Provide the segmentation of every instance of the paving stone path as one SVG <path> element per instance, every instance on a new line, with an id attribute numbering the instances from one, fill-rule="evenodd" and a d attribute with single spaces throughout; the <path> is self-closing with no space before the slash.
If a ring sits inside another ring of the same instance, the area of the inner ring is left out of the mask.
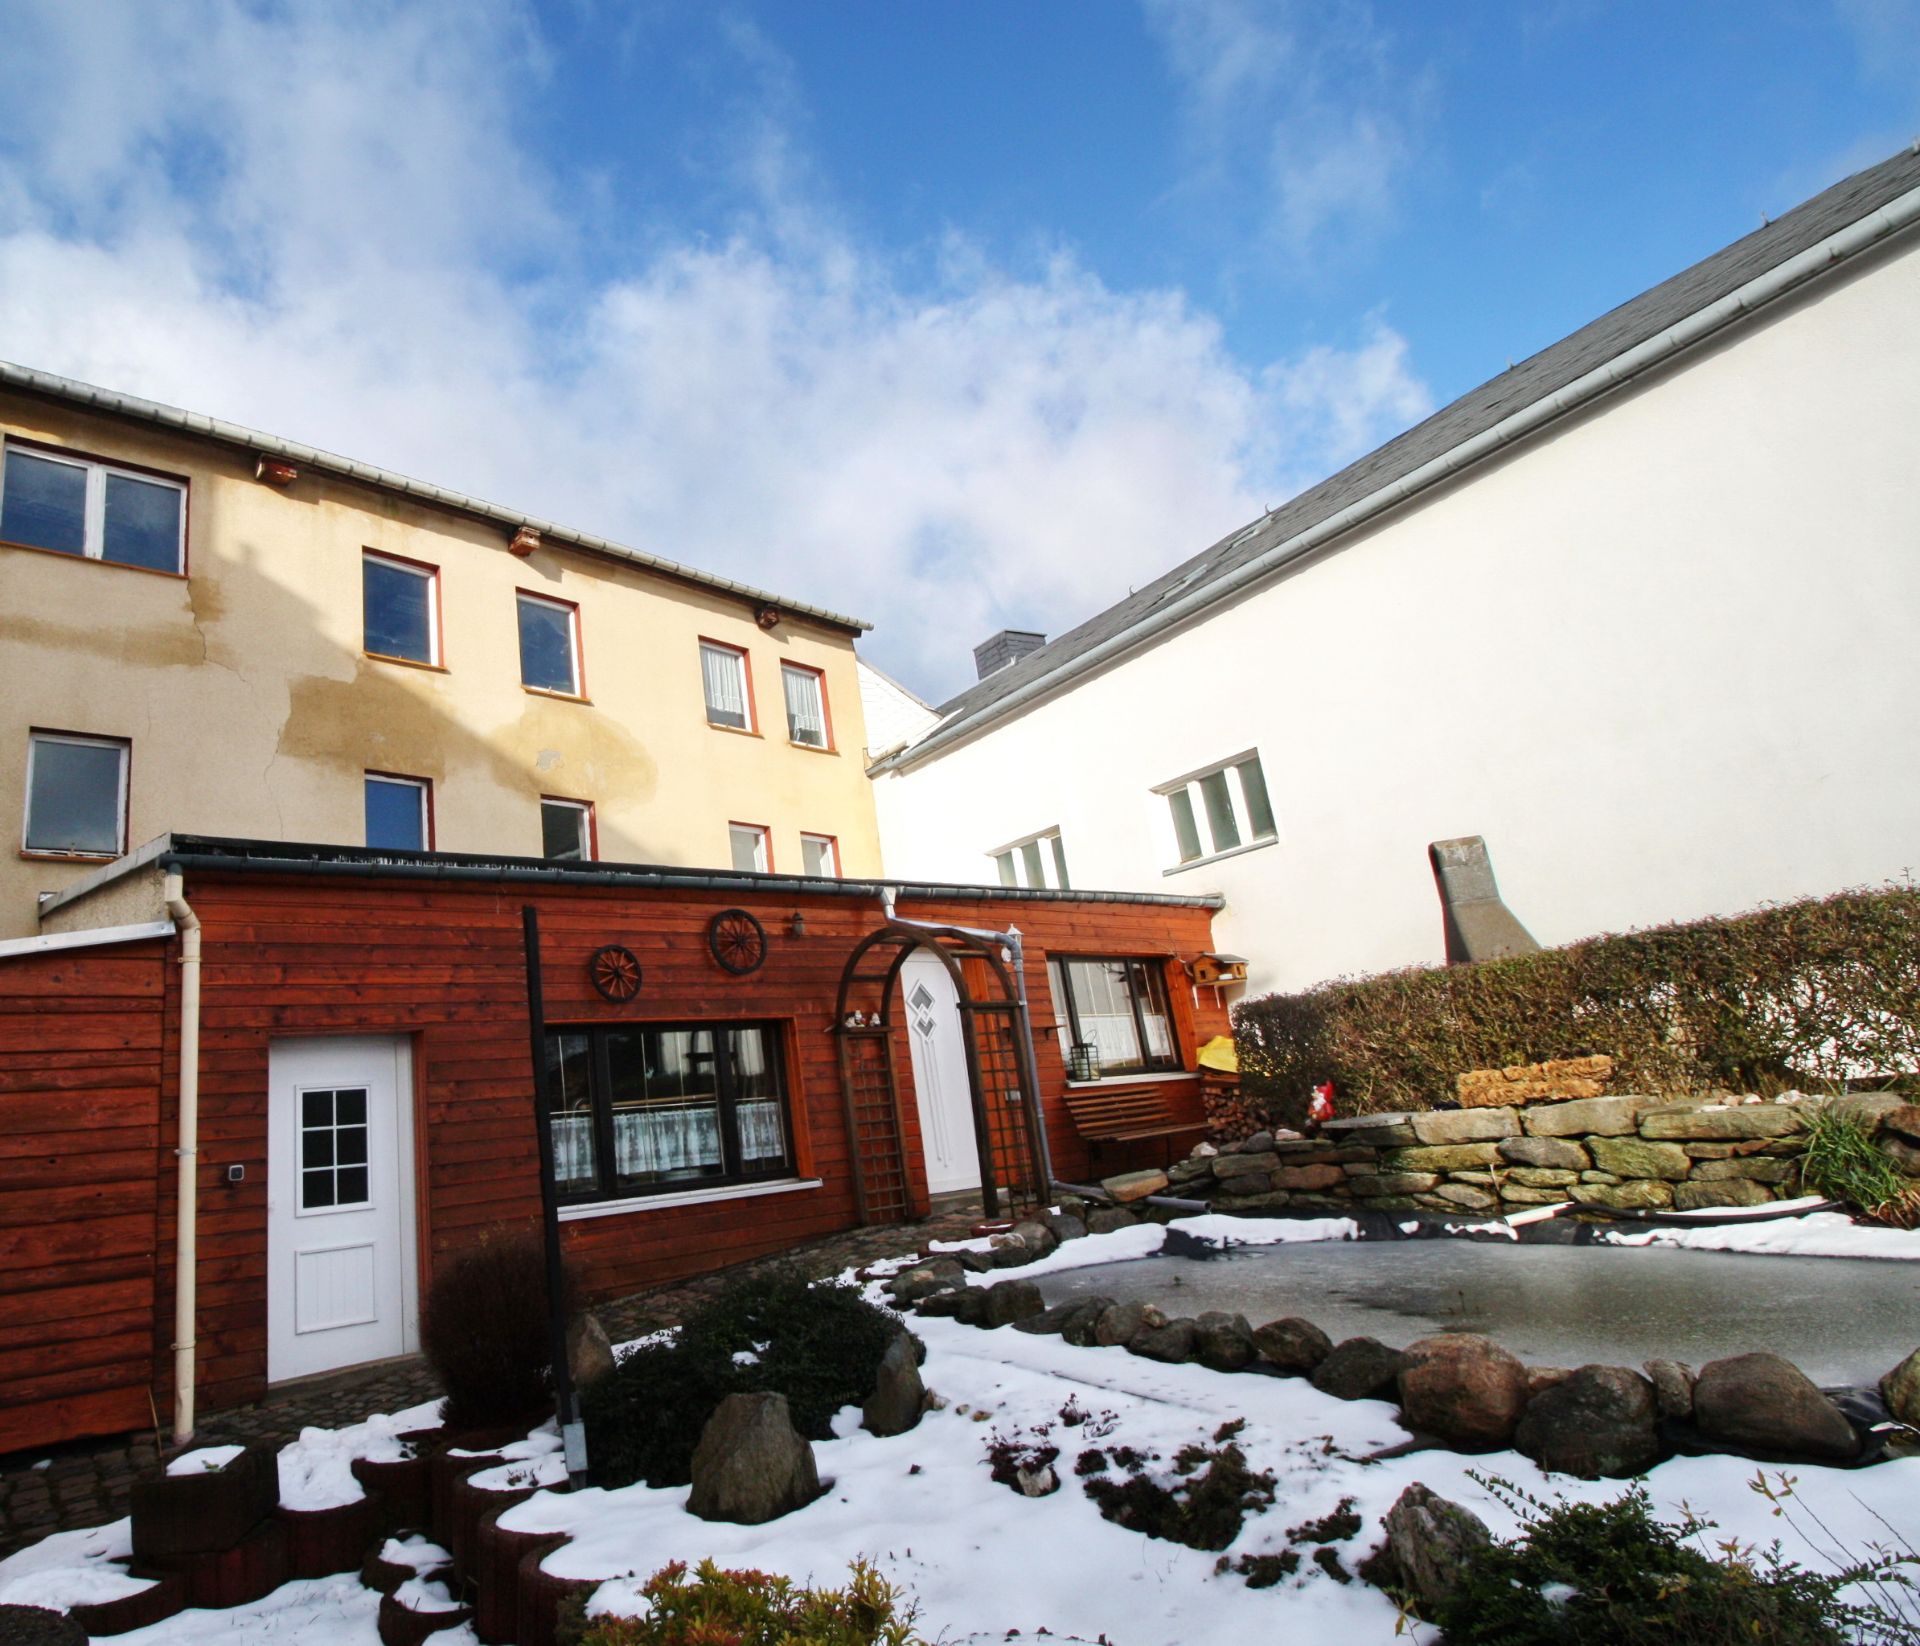
<path id="1" fill-rule="evenodd" d="M 163 1453 L 155 1432 L 75 1442 L 46 1451 L 0 1456 L 0 1558 L 53 1532 L 107 1523 L 128 1514 L 132 1481 L 156 1466 Z M 597 1308 L 609 1336 L 616 1343 L 680 1320 L 729 1281 L 773 1267 L 798 1267 L 814 1279 L 885 1259 L 919 1253 L 929 1241 L 965 1238 L 982 1214 L 977 1204 L 944 1207 L 920 1223 L 854 1230 L 692 1280 L 644 1291 Z M 200 1426 L 196 1446 L 252 1442 L 285 1445 L 307 1427 L 338 1428 L 374 1413 L 401 1409 L 437 1397 L 439 1386 L 423 1360 L 414 1358 L 304 1382 L 277 1391 L 256 1405 L 210 1414 Z"/>

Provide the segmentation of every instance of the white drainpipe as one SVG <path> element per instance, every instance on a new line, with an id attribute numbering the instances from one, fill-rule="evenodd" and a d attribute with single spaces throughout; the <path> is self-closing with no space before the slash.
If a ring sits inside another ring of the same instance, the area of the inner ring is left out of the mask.
<path id="1" fill-rule="evenodd" d="M 182 1446 L 191 1439 L 195 1424 L 195 1387 L 197 1244 L 197 1146 L 202 934 L 199 919 L 185 899 L 182 875 L 167 873 L 164 884 L 165 907 L 181 937 L 181 1007 L 178 1088 L 178 1189 L 174 1355 L 174 1442 Z"/>

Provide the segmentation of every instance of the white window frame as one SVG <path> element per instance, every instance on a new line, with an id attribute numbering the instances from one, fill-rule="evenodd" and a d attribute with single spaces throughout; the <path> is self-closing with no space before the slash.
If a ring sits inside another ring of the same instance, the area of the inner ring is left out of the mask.
<path id="1" fill-rule="evenodd" d="M 130 770 L 130 740 L 59 732 L 31 730 L 29 736 L 22 818 L 22 852 L 30 856 L 48 858 L 81 858 L 100 861 L 112 861 L 124 855 L 127 847 Z M 37 748 L 43 742 L 112 749 L 119 754 L 119 772 L 116 799 L 115 831 L 116 847 L 111 853 L 34 846 L 30 844 L 34 785 L 34 767 Z"/>
<path id="2" fill-rule="evenodd" d="M 544 795 L 540 797 L 543 860 L 551 862 L 597 862 L 596 822 L 592 803 L 562 797 Z M 577 815 L 579 823 L 580 852 L 575 858 L 545 857 L 545 813 L 548 807 L 573 811 Z"/>
<path id="3" fill-rule="evenodd" d="M 86 474 L 82 553 L 79 557 L 141 570 L 159 571 L 164 575 L 185 575 L 188 484 L 184 481 L 107 461 L 9 440 L 0 449 L 0 502 L 4 499 L 7 458 L 13 452 L 81 470 Z M 104 557 L 106 480 L 112 474 L 131 480 L 170 488 L 180 495 L 175 563 L 170 572 L 163 568 L 141 567 L 129 562 L 108 560 Z"/>
<path id="4" fill-rule="evenodd" d="M 802 871 L 823 878 L 841 878 L 841 869 L 837 838 L 830 835 L 802 832 L 800 836 L 802 856 Z M 807 844 L 811 842 L 824 846 L 825 867 L 821 870 L 807 870 L 805 861 Z"/>
<path id="5" fill-rule="evenodd" d="M 1169 875 L 1277 843 L 1280 837 L 1259 752 L 1255 747 L 1188 773 L 1151 791 L 1160 798 L 1160 829 L 1173 865 L 1162 872 Z M 1222 844 L 1208 811 L 1203 784 L 1222 773 L 1236 840 Z M 1271 825 L 1264 833 L 1255 831 L 1253 811 L 1240 768 L 1250 763 L 1259 766 Z M 1191 811 L 1200 852 L 1195 856 L 1182 859 L 1176 808 L 1178 796 L 1184 796 Z"/>
<path id="6" fill-rule="evenodd" d="M 1061 890 L 1071 889 L 1067 872 L 1062 831 L 1055 827 L 1012 842 L 986 854 L 994 864 L 999 883 L 1008 887 Z M 1034 878 L 1034 865 L 1039 864 L 1039 877 Z"/>
<path id="7" fill-rule="evenodd" d="M 748 655 L 745 649 L 702 638 L 700 643 L 703 709 L 709 725 L 718 729 L 756 734 L 758 729 Z M 713 718 L 715 706 L 708 697 L 706 657 L 709 653 L 732 660 L 737 668 L 744 726 L 734 727 Z"/>
<path id="8" fill-rule="evenodd" d="M 729 863 L 736 872 L 749 872 L 772 873 L 772 856 L 769 826 L 731 820 L 728 825 L 729 837 Z M 752 870 L 740 870 L 734 862 L 732 849 L 737 837 L 751 833 L 756 839 L 756 864 Z"/>
<path id="9" fill-rule="evenodd" d="M 443 667 L 442 647 L 439 567 L 370 549 L 362 548 L 362 648 L 365 655 L 381 660 L 415 666 Z M 418 577 L 428 584 L 427 614 L 428 626 L 428 657 L 424 660 L 404 657 L 397 654 L 372 650 L 367 643 L 365 608 L 365 563 L 370 560 L 379 562 L 388 568 Z"/>
<path id="10" fill-rule="evenodd" d="M 421 821 L 421 845 L 417 847 L 374 846 L 370 841 L 365 848 L 369 850 L 408 850 L 433 851 L 435 847 L 431 780 L 399 774 L 367 770 L 363 772 L 363 830 L 364 834 L 366 785 L 378 782 L 397 787 L 412 787 L 418 795 Z"/>
<path id="11" fill-rule="evenodd" d="M 516 590 L 516 645 L 522 644 L 519 628 L 519 612 L 522 604 L 544 607 L 561 613 L 567 618 L 572 685 L 568 691 L 553 687 L 534 685 L 526 680 L 524 652 L 521 658 L 521 682 L 523 689 L 545 695 L 581 700 L 585 695 L 583 650 L 578 606 L 572 602 L 543 596 L 523 590 Z"/>
<path id="12" fill-rule="evenodd" d="M 782 704 L 786 717 L 789 742 L 799 747 L 823 751 L 832 751 L 833 742 L 824 671 L 812 667 L 783 661 L 781 665 Z M 796 734 L 795 718 L 787 685 L 790 676 L 810 682 L 816 695 L 819 714 L 819 741 L 815 742 Z"/>

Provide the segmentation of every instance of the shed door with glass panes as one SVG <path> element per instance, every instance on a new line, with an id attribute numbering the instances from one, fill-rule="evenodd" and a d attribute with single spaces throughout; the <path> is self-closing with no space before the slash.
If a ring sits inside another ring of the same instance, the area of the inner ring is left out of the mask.
<path id="1" fill-rule="evenodd" d="M 405 1039 L 355 1038 L 275 1041 L 270 1050 L 268 1210 L 268 1380 L 280 1381 L 408 1353 L 418 1347 L 410 1061 Z"/>

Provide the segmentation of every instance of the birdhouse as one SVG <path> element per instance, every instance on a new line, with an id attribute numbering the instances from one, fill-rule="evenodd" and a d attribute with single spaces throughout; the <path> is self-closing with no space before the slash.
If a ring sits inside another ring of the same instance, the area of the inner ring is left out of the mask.
<path id="1" fill-rule="evenodd" d="M 1188 969 L 1193 981 L 1199 984 L 1216 986 L 1242 984 L 1246 981 L 1248 961 L 1243 957 L 1229 954 L 1202 953 L 1189 963 Z"/>

